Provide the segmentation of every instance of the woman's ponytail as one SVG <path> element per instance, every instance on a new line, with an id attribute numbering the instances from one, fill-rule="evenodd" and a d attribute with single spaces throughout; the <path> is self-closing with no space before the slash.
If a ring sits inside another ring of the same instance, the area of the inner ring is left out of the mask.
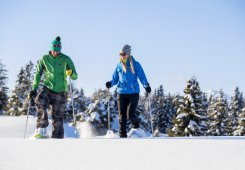
<path id="1" fill-rule="evenodd" d="M 131 54 L 128 59 L 129 59 L 130 65 L 130 69 L 133 74 L 135 74 L 135 72 L 133 60 Z M 126 74 L 127 68 L 126 62 L 123 62 L 121 58 L 122 68 L 123 70 Z"/>

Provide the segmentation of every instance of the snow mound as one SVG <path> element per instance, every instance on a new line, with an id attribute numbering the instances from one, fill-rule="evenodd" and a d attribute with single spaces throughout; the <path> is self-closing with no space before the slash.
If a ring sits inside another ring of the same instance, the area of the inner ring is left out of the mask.
<path id="1" fill-rule="evenodd" d="M 146 138 L 147 136 L 143 129 L 139 128 L 135 129 L 133 128 L 128 132 L 127 136 L 128 134 L 128 138 Z"/>
<path id="2" fill-rule="evenodd" d="M 107 133 L 104 138 L 119 138 L 119 135 L 115 133 L 111 130 L 108 130 Z"/>
<path id="3" fill-rule="evenodd" d="M 104 136 L 106 133 L 106 129 L 101 128 L 97 128 L 91 123 L 86 121 L 84 122 L 77 122 L 76 128 L 80 136 L 80 138 L 92 138 L 98 136 Z"/>

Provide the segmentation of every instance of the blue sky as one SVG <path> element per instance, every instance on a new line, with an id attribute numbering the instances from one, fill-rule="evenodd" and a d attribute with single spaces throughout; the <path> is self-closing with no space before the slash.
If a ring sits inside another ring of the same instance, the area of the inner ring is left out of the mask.
<path id="1" fill-rule="evenodd" d="M 132 52 L 135 57 L 143 66 L 151 86 L 156 89 L 162 83 L 166 92 L 177 93 L 182 93 L 187 79 L 194 75 L 198 78 L 203 92 L 212 89 L 217 90 L 222 88 L 227 93 L 232 94 L 235 86 L 239 86 L 241 91 L 245 92 L 244 64 L 245 60 L 245 1 L 239 0 L 154 0 L 120 0 L 116 1 L 110 0 L 101 1 L 97 0 L 83 1 L 47 0 L 23 1 L 0 0 L 0 58 L 9 71 L 9 85 L 12 90 L 14 86 L 16 77 L 21 67 L 31 60 L 35 62 L 48 52 L 50 43 L 57 35 L 61 36 L 63 47 L 62 52 L 73 58 L 79 77 L 75 86 L 84 88 L 85 94 L 90 95 L 95 89 L 103 88 L 106 81 L 110 80 L 114 69 L 119 59 L 118 53 L 121 47 L 128 42 L 132 47 Z"/>

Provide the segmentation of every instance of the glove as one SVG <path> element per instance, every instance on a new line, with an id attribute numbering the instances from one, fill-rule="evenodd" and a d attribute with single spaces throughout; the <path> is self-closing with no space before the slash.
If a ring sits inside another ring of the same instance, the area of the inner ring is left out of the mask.
<path id="1" fill-rule="evenodd" d="M 148 85 L 145 89 L 145 90 L 147 93 L 151 93 L 151 88 L 148 82 Z"/>
<path id="2" fill-rule="evenodd" d="M 70 69 L 66 70 L 66 74 L 67 76 L 71 76 L 72 75 L 72 71 L 73 70 Z"/>
<path id="3" fill-rule="evenodd" d="M 37 95 L 37 91 L 35 90 L 33 90 L 29 92 L 28 95 L 28 100 L 31 100 L 33 102 Z"/>
<path id="4" fill-rule="evenodd" d="M 109 80 L 106 84 L 106 86 L 108 89 L 112 87 L 111 82 Z"/>

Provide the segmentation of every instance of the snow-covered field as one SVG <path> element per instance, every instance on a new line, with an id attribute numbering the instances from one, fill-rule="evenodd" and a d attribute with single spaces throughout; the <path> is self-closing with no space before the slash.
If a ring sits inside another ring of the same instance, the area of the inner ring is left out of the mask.
<path id="1" fill-rule="evenodd" d="M 245 170 L 245 137 L 239 137 L 202 138 L 165 138 L 143 139 L 104 139 L 103 137 L 91 139 L 75 139 L 78 137 L 73 128 L 65 124 L 65 133 L 66 139 L 59 140 L 51 139 L 41 140 L 23 139 L 23 134 L 25 123 L 25 117 L 8 117 L 0 116 L 0 170 L 39 170 L 43 169 L 60 170 L 64 169 L 71 170 L 122 170 L 139 170 L 205 170 Z M 32 134 L 35 127 L 35 118 L 30 118 L 27 131 L 29 136 Z"/>
<path id="2" fill-rule="evenodd" d="M 3 138 L 22 138 L 24 137 L 24 133 L 26 118 L 26 116 L 13 117 L 9 116 L 0 116 L 0 139 Z M 36 121 L 36 117 L 29 116 L 28 123 L 26 134 L 26 138 L 27 138 L 33 135 L 35 129 Z M 75 129 L 67 124 L 64 125 L 65 129 L 65 137 L 68 138 L 76 138 L 80 137 L 75 133 Z M 48 132 L 50 136 L 51 134 L 52 126 L 52 123 L 50 121 L 48 128 Z"/>

